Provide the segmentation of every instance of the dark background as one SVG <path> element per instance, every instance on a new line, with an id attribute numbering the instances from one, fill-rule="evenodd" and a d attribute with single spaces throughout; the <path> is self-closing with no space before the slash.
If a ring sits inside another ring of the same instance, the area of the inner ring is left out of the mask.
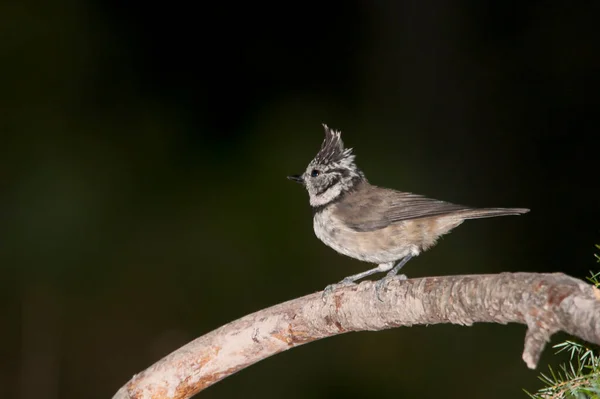
<path id="1" fill-rule="evenodd" d="M 457 229 L 433 250 L 408 263 L 408 276 L 516 271 L 563 272 L 582 278 L 595 268 L 594 243 L 600 243 L 598 112 L 598 2 L 391 1 L 301 2 L 266 4 L 89 1 L 59 0 L 42 4 L 25 1 L 3 2 L 0 8 L 0 254 L 1 258 L 0 398 L 108 398 L 134 374 L 188 341 L 247 313 L 315 291 L 370 266 L 338 255 L 314 238 L 306 191 L 285 179 L 285 175 L 302 172 L 319 147 L 323 136 L 321 122 L 343 131 L 346 144 L 355 148 L 358 163 L 373 183 L 475 206 L 531 207 L 527 216 L 471 221 Z M 202 398 L 346 398 L 385 397 L 405 398 L 526 397 L 521 391 L 541 386 L 521 359 L 524 326 L 476 325 L 401 328 L 383 332 L 350 334 L 313 343 L 266 360 L 206 390 Z M 542 360 L 557 363 L 550 348 Z"/>

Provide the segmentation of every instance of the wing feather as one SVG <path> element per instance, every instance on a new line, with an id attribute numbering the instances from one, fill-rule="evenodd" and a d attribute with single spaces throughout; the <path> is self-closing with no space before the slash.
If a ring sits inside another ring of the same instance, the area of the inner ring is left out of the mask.
<path id="1" fill-rule="evenodd" d="M 358 191 L 348 196 L 338 203 L 334 212 L 348 227 L 354 230 L 363 232 L 377 230 L 402 221 L 450 214 L 470 210 L 474 208 L 428 198 L 421 195 L 387 189 L 369 185 L 359 188 Z"/>

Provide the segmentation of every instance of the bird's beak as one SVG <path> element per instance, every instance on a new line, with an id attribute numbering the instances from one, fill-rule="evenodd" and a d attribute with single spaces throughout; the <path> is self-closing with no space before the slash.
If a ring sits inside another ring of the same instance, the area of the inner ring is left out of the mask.
<path id="1" fill-rule="evenodd" d="M 290 175 L 292 176 L 287 176 L 288 179 L 296 182 L 300 184 L 304 184 L 304 180 L 301 175 Z"/>

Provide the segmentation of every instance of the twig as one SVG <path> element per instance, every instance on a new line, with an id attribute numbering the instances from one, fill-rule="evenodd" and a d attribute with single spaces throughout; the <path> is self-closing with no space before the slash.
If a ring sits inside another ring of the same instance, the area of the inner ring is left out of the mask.
<path id="1" fill-rule="evenodd" d="M 505 273 L 496 275 L 476 275 L 433 277 L 404 280 L 391 280 L 382 296 L 383 302 L 377 299 L 372 281 L 336 290 L 324 301 L 320 292 L 286 302 L 257 312 L 227 324 L 183 346 L 135 376 L 114 395 L 113 399 L 181 399 L 188 398 L 228 376 L 265 358 L 294 347 L 319 339 L 353 331 L 381 330 L 402 326 L 446 323 L 470 325 L 476 322 L 506 323 L 515 322 L 528 325 L 522 358 L 529 368 L 535 368 L 546 343 L 554 332 L 563 331 L 593 343 L 600 344 L 600 290 L 582 281 L 563 274 Z"/>

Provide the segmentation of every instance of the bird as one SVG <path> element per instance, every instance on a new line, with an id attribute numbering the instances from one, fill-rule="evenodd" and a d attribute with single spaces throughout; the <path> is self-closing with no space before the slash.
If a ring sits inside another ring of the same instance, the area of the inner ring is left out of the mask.
<path id="1" fill-rule="evenodd" d="M 349 257 L 378 265 L 363 272 L 346 277 L 338 283 L 328 285 L 323 292 L 323 296 L 340 287 L 355 284 L 357 280 L 378 273 L 388 273 L 375 284 L 377 296 L 381 301 L 381 287 L 393 278 L 407 279 L 398 273 L 408 261 L 434 246 L 439 238 L 467 220 L 500 216 L 519 215 L 530 211 L 525 208 L 476 208 L 429 198 L 425 196 L 377 186 L 370 183 L 361 169 L 357 167 L 352 148 L 345 148 L 340 132 L 323 124 L 325 136 L 320 149 L 303 174 L 286 176 L 291 180 L 303 185 L 308 192 L 310 205 L 312 209 L 314 233 L 322 242 L 339 253 Z"/>

